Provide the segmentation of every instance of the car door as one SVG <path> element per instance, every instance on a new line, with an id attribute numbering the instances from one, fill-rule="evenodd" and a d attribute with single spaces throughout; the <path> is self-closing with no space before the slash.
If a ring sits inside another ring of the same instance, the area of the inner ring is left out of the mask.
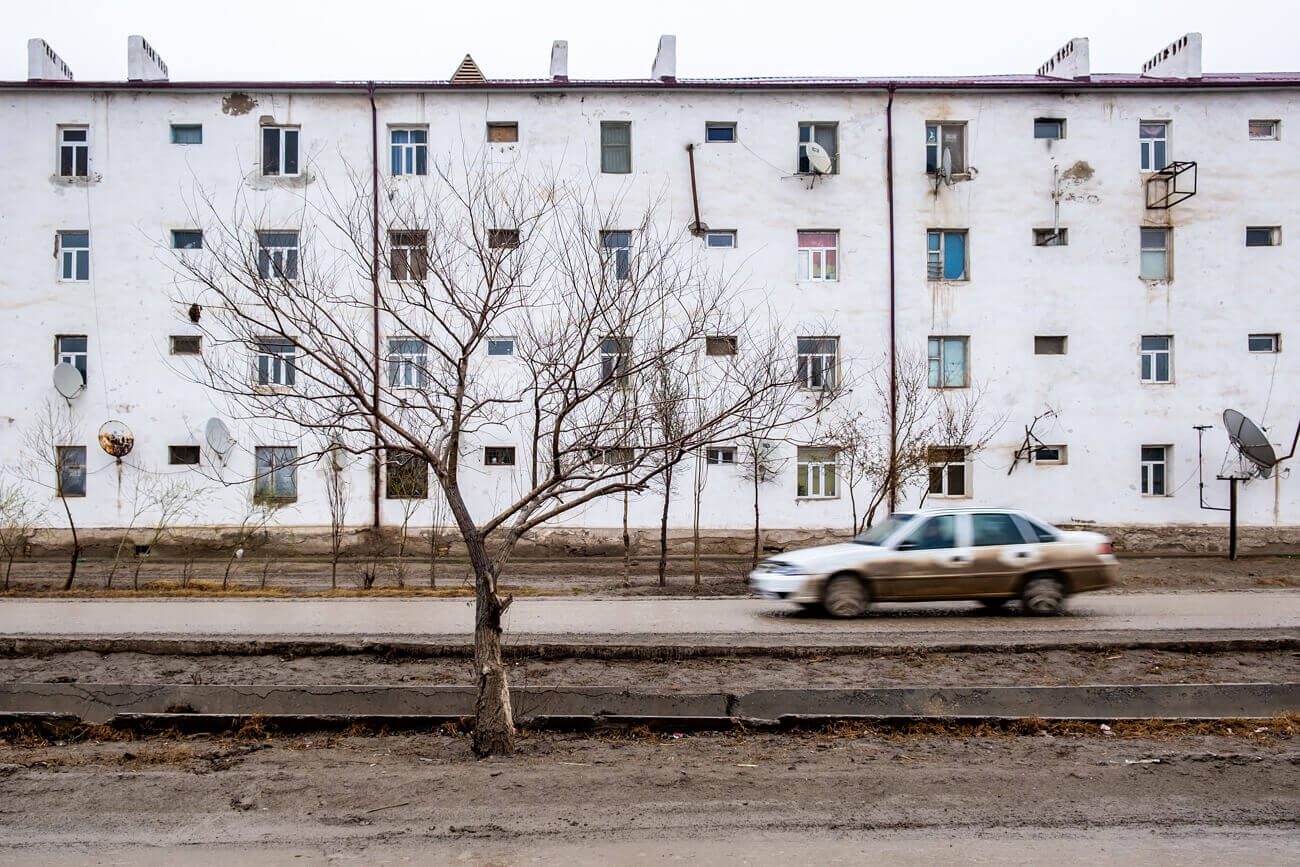
<path id="1" fill-rule="evenodd" d="M 892 556 L 884 558 L 870 571 L 877 598 L 883 600 L 910 601 L 949 598 L 953 586 L 969 576 L 973 560 L 965 514 L 947 514 L 927 517 L 897 543 Z"/>
<path id="2" fill-rule="evenodd" d="M 1039 562 L 1041 555 L 1036 544 L 1031 543 L 1012 514 L 1003 512 L 971 513 L 972 548 L 974 559 L 966 595 L 973 597 L 1008 595 L 1017 592 L 1020 576 Z"/>

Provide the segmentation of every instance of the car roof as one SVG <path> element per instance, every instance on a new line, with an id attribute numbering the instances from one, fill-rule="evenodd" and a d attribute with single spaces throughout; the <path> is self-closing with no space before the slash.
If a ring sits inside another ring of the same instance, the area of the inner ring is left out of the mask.
<path id="1" fill-rule="evenodd" d="M 900 514 L 927 515 L 967 513 L 1000 513 L 1013 514 L 1030 517 L 1024 510 L 1001 507 L 978 507 L 968 506 L 966 507 L 927 507 L 909 512 L 900 512 Z"/>

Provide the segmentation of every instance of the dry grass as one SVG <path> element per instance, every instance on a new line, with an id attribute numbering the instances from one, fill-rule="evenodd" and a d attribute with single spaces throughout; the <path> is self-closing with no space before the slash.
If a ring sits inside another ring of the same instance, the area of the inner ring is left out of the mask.
<path id="1" fill-rule="evenodd" d="M 184 585 L 174 581 L 154 581 L 142 584 L 139 590 L 129 589 L 76 588 L 66 591 L 58 590 L 14 588 L 0 593 L 0 598 L 38 597 L 42 598 L 232 598 L 268 597 L 285 598 L 394 598 L 419 597 L 442 598 L 472 598 L 476 592 L 471 584 L 442 588 L 403 587 L 384 587 L 369 589 L 343 589 L 303 591 L 273 586 L 262 587 L 232 582 L 224 591 L 219 581 L 193 580 Z M 502 584 L 502 594 L 522 597 L 568 595 L 570 591 L 561 588 L 545 589 L 525 585 L 512 587 Z"/>

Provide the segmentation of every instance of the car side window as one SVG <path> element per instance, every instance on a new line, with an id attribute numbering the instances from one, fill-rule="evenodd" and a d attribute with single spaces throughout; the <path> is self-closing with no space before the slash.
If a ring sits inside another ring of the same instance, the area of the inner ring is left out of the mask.
<path id="1" fill-rule="evenodd" d="M 1060 540 L 1058 534 L 1053 530 L 1036 521 L 1026 518 L 1020 518 L 1021 523 L 1028 526 L 1030 538 L 1040 543 L 1053 542 Z"/>
<path id="2" fill-rule="evenodd" d="M 900 548 L 907 550 L 925 550 L 951 548 L 956 547 L 956 520 L 954 515 L 940 515 L 928 519 L 915 530 L 901 543 Z"/>
<path id="3" fill-rule="evenodd" d="M 973 546 L 1022 545 L 1027 541 L 1011 515 L 1003 513 L 972 514 Z"/>

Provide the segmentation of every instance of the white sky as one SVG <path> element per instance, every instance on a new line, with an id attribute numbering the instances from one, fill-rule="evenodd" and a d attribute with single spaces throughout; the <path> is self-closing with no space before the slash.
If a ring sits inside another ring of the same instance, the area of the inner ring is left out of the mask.
<path id="1" fill-rule="evenodd" d="M 1093 72 L 1138 72 L 1144 60 L 1187 31 L 1204 33 L 1203 69 L 1208 72 L 1300 71 L 1300 3 L 1295 0 L 1214 0 L 1051 2 L 1047 0 L 920 0 L 876 4 L 869 0 L 788 0 L 781 2 L 718 0 L 652 0 L 648 3 L 581 0 L 350 0 L 222 0 L 191 3 L 147 0 L 0 0 L 0 81 L 26 79 L 26 38 L 44 37 L 82 80 L 123 80 L 126 73 L 126 36 L 143 34 L 169 64 L 172 80 L 432 80 L 449 78 L 465 53 L 471 53 L 488 78 L 547 77 L 551 40 L 569 40 L 571 78 L 648 77 L 659 34 L 677 35 L 679 78 L 753 75 L 904 75 L 1030 73 L 1071 37 L 1089 36 Z"/>

